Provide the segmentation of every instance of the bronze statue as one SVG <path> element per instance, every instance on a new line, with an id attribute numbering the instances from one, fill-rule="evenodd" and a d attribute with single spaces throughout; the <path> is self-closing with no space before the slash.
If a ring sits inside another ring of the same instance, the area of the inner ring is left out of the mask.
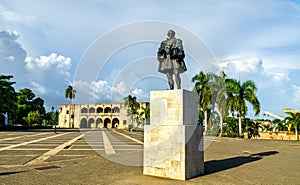
<path id="1" fill-rule="evenodd" d="M 168 81 L 170 89 L 172 90 L 174 89 L 174 85 L 173 74 L 174 74 L 177 87 L 177 89 L 181 89 L 181 82 L 180 73 L 184 73 L 187 69 L 184 60 L 185 55 L 184 52 L 182 42 L 180 39 L 175 38 L 175 33 L 173 30 L 169 30 L 167 34 L 168 38 L 162 42 L 158 50 L 157 54 L 157 58 L 159 62 L 158 71 L 162 73 L 166 74 Z"/>

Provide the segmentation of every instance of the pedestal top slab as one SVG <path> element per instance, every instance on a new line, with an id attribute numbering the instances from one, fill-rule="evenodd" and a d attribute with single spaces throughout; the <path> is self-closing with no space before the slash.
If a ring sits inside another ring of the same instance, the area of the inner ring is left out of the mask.
<path id="1" fill-rule="evenodd" d="M 184 89 L 176 89 L 178 90 L 150 91 L 150 123 L 152 126 L 159 125 L 198 125 L 198 97 L 196 92 L 189 91 Z"/>

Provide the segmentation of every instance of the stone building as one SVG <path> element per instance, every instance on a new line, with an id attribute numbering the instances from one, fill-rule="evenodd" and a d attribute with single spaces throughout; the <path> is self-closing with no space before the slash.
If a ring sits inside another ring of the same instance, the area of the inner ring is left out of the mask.
<path id="1" fill-rule="evenodd" d="M 62 128 L 115 128 L 126 129 L 130 125 L 132 125 L 131 120 L 129 115 L 128 117 L 128 109 L 124 103 L 112 103 L 110 104 L 107 103 L 103 104 L 61 104 L 59 110 L 59 127 Z M 146 102 L 140 102 L 138 112 L 141 112 L 142 108 L 147 106 L 149 104 Z M 135 127 L 139 124 L 134 120 L 134 125 Z"/>

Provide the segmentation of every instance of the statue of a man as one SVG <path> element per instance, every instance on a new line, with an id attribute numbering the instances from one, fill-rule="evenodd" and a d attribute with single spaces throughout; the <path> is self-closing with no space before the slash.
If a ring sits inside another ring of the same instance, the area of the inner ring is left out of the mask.
<path id="1" fill-rule="evenodd" d="M 181 84 L 180 73 L 184 73 L 187 69 L 184 60 L 185 55 L 184 52 L 182 42 L 180 39 L 175 38 L 175 33 L 173 30 L 169 30 L 167 34 L 168 38 L 162 42 L 158 50 L 157 54 L 157 58 L 159 62 L 159 64 L 158 71 L 162 73 L 166 74 L 168 81 L 170 89 L 173 90 L 174 88 L 174 84 L 173 75 L 175 76 L 176 86 L 177 84 L 177 89 L 181 89 Z"/>

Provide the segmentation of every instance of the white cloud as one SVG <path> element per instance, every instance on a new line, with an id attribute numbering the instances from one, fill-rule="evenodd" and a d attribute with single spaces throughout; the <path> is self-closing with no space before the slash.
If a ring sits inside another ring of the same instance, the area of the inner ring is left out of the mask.
<path id="1" fill-rule="evenodd" d="M 276 81 L 283 81 L 290 80 L 287 73 L 279 72 L 266 72 L 266 76 L 267 75 Z"/>
<path id="2" fill-rule="evenodd" d="M 257 58 L 246 58 L 234 57 L 230 57 L 227 59 L 222 60 L 218 63 L 218 67 L 220 71 L 224 71 L 227 74 L 235 76 L 238 73 L 253 73 L 261 71 L 262 67 L 262 60 Z"/>
<path id="3" fill-rule="evenodd" d="M 49 70 L 58 71 L 59 73 L 68 77 L 70 76 L 71 62 L 71 58 L 56 54 L 57 53 L 52 53 L 48 56 L 41 56 L 38 58 L 26 57 L 25 61 L 26 63 L 26 69 L 32 72 L 37 71 L 41 72 L 44 71 Z"/>
<path id="4" fill-rule="evenodd" d="M 8 30 L 6 31 L 0 31 L 0 58 L 1 62 L 13 62 L 11 61 L 19 62 L 23 62 L 26 56 L 26 51 L 24 50 L 19 42 L 17 42 L 17 40 L 19 37 L 19 33 L 18 33 L 15 31 Z"/>
<path id="5" fill-rule="evenodd" d="M 127 85 L 126 86 L 125 82 L 119 82 L 119 83 L 112 87 L 111 90 L 111 94 L 112 98 L 111 96 L 113 102 L 123 102 L 124 97 L 126 97 L 129 93 L 129 91 Z"/>
<path id="6" fill-rule="evenodd" d="M 108 102 L 112 98 L 110 97 L 111 87 L 106 83 L 108 82 L 104 81 L 98 80 L 100 81 L 93 81 L 89 83 L 90 82 L 82 81 L 74 81 L 72 85 L 76 92 L 75 102 L 78 103 L 91 103 L 100 102 L 98 103 Z"/>
<path id="7" fill-rule="evenodd" d="M 143 90 L 139 88 L 135 88 L 131 93 L 135 96 L 137 97 L 137 101 L 140 101 L 138 102 L 143 101 L 149 101 L 149 94 L 146 94 Z"/>
<path id="8" fill-rule="evenodd" d="M 22 36 L 13 31 L 0 32 L 0 72 L 14 74 L 18 85 L 25 86 L 29 84 L 33 87 L 32 81 L 53 92 L 51 101 L 62 103 L 61 99 L 57 100 L 58 96 L 63 97 L 63 91 L 70 81 L 72 72 L 71 63 L 74 67 L 90 43 L 105 32 L 121 25 L 140 20 L 157 20 L 168 21 L 185 27 L 205 41 L 218 58 L 226 56 L 239 56 L 237 57 L 229 57 L 225 60 L 221 61 L 219 66 L 221 70 L 225 70 L 227 74 L 232 73 L 236 79 L 240 75 L 242 80 L 247 79 L 253 80 L 259 84 L 259 92 L 264 93 L 264 98 L 273 97 L 268 100 L 262 99 L 262 105 L 266 104 L 276 99 L 276 104 L 292 101 L 291 95 L 285 95 L 280 90 L 293 89 L 293 84 L 298 79 L 290 76 L 291 70 L 300 69 L 299 55 L 300 37 L 299 33 L 300 21 L 300 8 L 292 1 L 278 1 L 274 0 L 258 1 L 228 1 L 224 2 L 214 1 L 196 2 L 198 1 L 184 2 L 177 1 L 172 3 L 155 1 L 133 1 L 134 6 L 130 6 L 126 9 L 122 8 L 126 3 L 122 2 L 120 6 L 116 6 L 113 2 L 94 1 L 86 3 L 77 2 L 71 3 L 64 1 L 60 2 L 28 0 L 20 6 L 19 2 L 12 0 L 0 3 L 0 28 L 5 29 L 17 30 Z M 94 98 L 98 100 L 108 101 L 112 99 L 119 102 L 129 93 L 130 84 L 120 82 L 112 87 L 107 81 L 96 81 L 89 83 L 82 83 L 80 87 L 86 93 L 82 103 L 86 103 L 88 99 Z M 154 86 L 152 81 L 148 88 L 135 89 L 131 92 L 140 96 Z M 162 10 L 167 6 L 178 11 L 176 15 L 169 14 Z M 106 69 L 112 74 L 110 79 L 114 79 L 116 66 Z M 55 53 L 63 53 L 72 57 L 72 61 L 63 56 Z M 78 21 L 70 21 L 70 17 L 79 17 Z M 130 78 L 131 73 L 125 73 L 124 77 Z M 45 53 L 57 52 L 47 56 Z M 276 107 L 275 102 L 269 109 Z M 188 7 L 184 9 L 177 8 L 182 6 Z M 146 11 L 142 7 L 148 7 Z M 99 21 L 95 25 L 95 20 Z M 121 77 L 120 81 L 125 81 Z M 43 92 L 40 88 L 39 92 Z"/>
<path id="9" fill-rule="evenodd" d="M 37 96 L 41 96 L 45 100 L 46 106 L 54 106 L 57 104 L 62 103 L 63 97 L 64 99 L 63 91 L 66 87 L 66 83 L 70 81 L 71 63 L 71 58 L 60 55 L 53 53 L 48 56 L 42 56 L 38 58 L 26 57 L 27 53 L 18 40 L 21 35 L 16 31 L 0 31 L 0 74 L 9 74 L 14 76 L 13 80 L 17 82 L 15 86 L 17 91 L 22 88 L 27 87 L 31 88 Z M 55 92 L 59 92 L 59 96 L 54 96 Z"/>
<path id="10" fill-rule="evenodd" d="M 226 59 L 219 62 L 218 65 L 220 71 L 223 71 L 228 75 L 235 78 L 241 75 L 246 76 L 252 76 L 252 78 L 255 78 L 255 74 L 261 73 L 264 77 L 263 81 L 270 80 L 274 80 L 275 82 L 284 81 L 288 81 L 290 80 L 289 75 L 289 69 L 285 68 L 276 67 L 272 65 L 266 64 L 265 60 L 257 58 L 243 58 L 243 59 L 239 57 L 231 57 L 228 59 Z"/>

